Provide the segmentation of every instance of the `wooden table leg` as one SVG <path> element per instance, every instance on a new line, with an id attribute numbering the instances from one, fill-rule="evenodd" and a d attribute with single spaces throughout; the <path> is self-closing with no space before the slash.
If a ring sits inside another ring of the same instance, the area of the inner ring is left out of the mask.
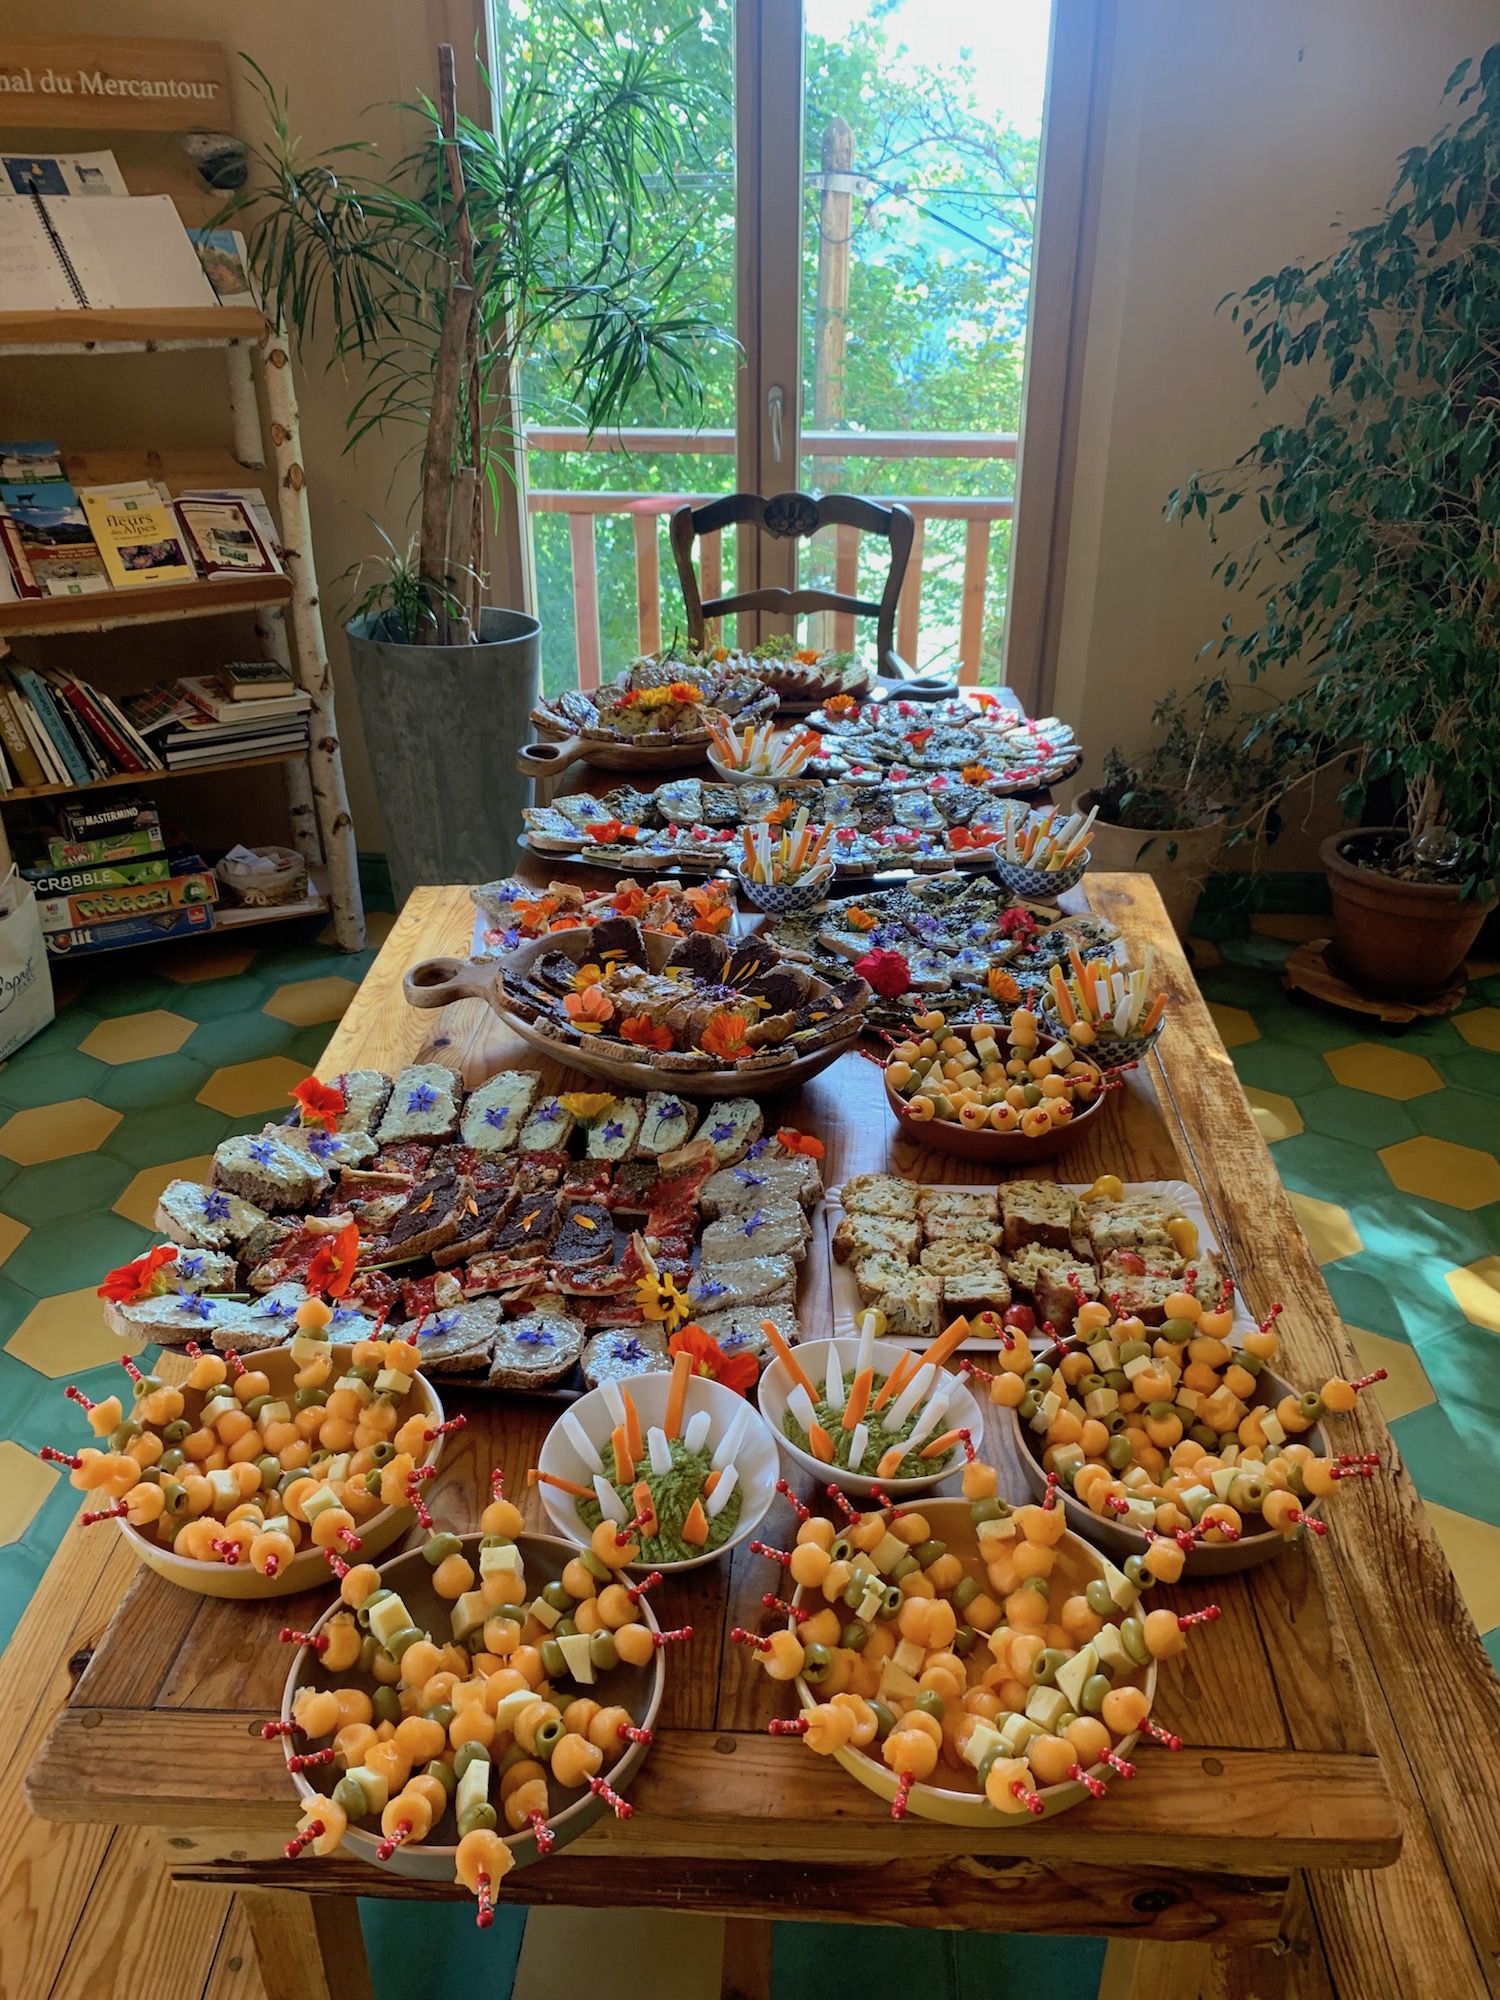
<path id="1" fill-rule="evenodd" d="M 770 1920 L 725 1918 L 720 2000 L 770 2000 L 772 1989 L 772 1952 L 773 1926 Z"/>
<path id="2" fill-rule="evenodd" d="M 259 1964 L 266 2000 L 374 2000 L 356 1899 L 349 1896 L 317 1896 L 291 1892 L 245 1888 L 240 1891 Z"/>

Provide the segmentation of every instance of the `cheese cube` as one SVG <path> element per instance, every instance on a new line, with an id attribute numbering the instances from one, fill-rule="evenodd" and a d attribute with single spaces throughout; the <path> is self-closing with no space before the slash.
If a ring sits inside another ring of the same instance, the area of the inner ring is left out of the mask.
<path id="1" fill-rule="evenodd" d="M 321 1338 L 308 1331 L 299 1329 L 293 1336 L 289 1344 L 292 1358 L 301 1365 L 329 1354 L 329 1344 L 325 1338 Z"/>
<path id="2" fill-rule="evenodd" d="M 1107 1385 L 1089 1393 L 1084 1400 L 1084 1409 L 1088 1416 L 1104 1419 L 1118 1408 L 1119 1400 L 1118 1393 Z"/>
<path id="3" fill-rule="evenodd" d="M 981 1558 L 987 1563 L 1004 1551 L 997 1550 L 987 1553 L 985 1546 L 987 1541 L 1006 1543 L 1015 1538 L 1018 1532 L 1017 1525 L 1012 1517 L 1006 1516 L 996 1520 L 988 1520 L 980 1524 L 977 1536 Z"/>
<path id="4" fill-rule="evenodd" d="M 1023 1755 L 1026 1746 L 1038 1735 L 1046 1733 L 1038 1723 L 1025 1714 L 1012 1714 L 1000 1729 L 1001 1740 L 1010 1755 Z"/>
<path id="5" fill-rule="evenodd" d="M 561 1621 L 563 1614 L 545 1601 L 542 1597 L 538 1596 L 528 1607 L 529 1614 L 550 1631 L 554 1627 Z"/>
<path id="6" fill-rule="evenodd" d="M 1000 1731 L 991 1723 L 981 1720 L 970 1733 L 962 1754 L 976 1771 L 991 1750 L 1002 1751 L 1004 1747 Z"/>
<path id="7" fill-rule="evenodd" d="M 369 1629 L 383 1647 L 395 1633 L 413 1625 L 413 1618 L 399 1595 L 394 1594 L 376 1605 L 369 1615 Z"/>
<path id="8" fill-rule="evenodd" d="M 1178 1502 L 1194 1522 L 1198 1520 L 1206 1508 L 1215 1502 L 1215 1494 L 1203 1485 L 1196 1483 L 1184 1490 Z"/>
<path id="9" fill-rule="evenodd" d="M 321 1515 L 331 1509 L 338 1509 L 342 1504 L 338 1493 L 328 1484 L 319 1487 L 303 1501 L 303 1512 L 308 1522 L 313 1522 Z"/>
<path id="10" fill-rule="evenodd" d="M 1058 1687 L 1038 1686 L 1031 1690 L 1027 1700 L 1025 1715 L 1048 1733 L 1055 1733 L 1059 1719 L 1066 1713 L 1069 1707 L 1068 1699 Z"/>
<path id="11" fill-rule="evenodd" d="M 481 1546 L 479 1553 L 479 1574 L 483 1577 L 503 1573 L 511 1573 L 519 1577 L 523 1574 L 523 1554 L 515 1543 L 498 1546 Z"/>
<path id="12" fill-rule="evenodd" d="M 1195 1416 L 1202 1399 L 1202 1392 L 1179 1388 L 1175 1397 L 1175 1407 L 1189 1416 Z"/>
<path id="13" fill-rule="evenodd" d="M 349 1771 L 348 1775 L 357 1782 L 368 1802 L 370 1814 L 378 1814 L 383 1811 L 389 1797 L 389 1785 L 387 1779 L 379 1773 L 366 1767 L 358 1766 Z"/>
<path id="14" fill-rule="evenodd" d="M 486 1803 L 493 1769 L 490 1759 L 486 1756 L 472 1758 L 459 1778 L 455 1798 L 456 1815 L 461 1818 L 474 1806 Z"/>
<path id="15" fill-rule="evenodd" d="M 891 1695 L 903 1701 L 911 1701 L 921 1689 L 912 1675 L 896 1664 L 894 1658 L 888 1657 L 882 1662 L 880 1690 L 881 1699 Z"/>
<path id="16" fill-rule="evenodd" d="M 1115 1342 L 1108 1340 L 1101 1340 L 1090 1345 L 1087 1351 L 1099 1373 L 1106 1374 L 1120 1367 L 1118 1347 Z M 1127 1366 L 1126 1373 L 1131 1372 Z"/>
<path id="17" fill-rule="evenodd" d="M 227 1467 L 215 1470 L 208 1475 L 215 1509 L 229 1509 L 239 1503 L 240 1495 L 238 1480 L 233 1470 Z M 338 1504 L 336 1495 L 330 1495 L 327 1504 Z M 307 1518 L 312 1519 L 313 1515 L 309 1513 Z M 319 1497 L 315 1492 L 313 1498 Z"/>
<path id="18" fill-rule="evenodd" d="M 471 1633 L 482 1628 L 489 1614 L 481 1591 L 476 1589 L 461 1595 L 456 1602 L 451 1615 L 454 1639 L 461 1641 Z"/>
<path id="19" fill-rule="evenodd" d="M 1101 1557 L 1103 1576 L 1113 1602 L 1121 1611 L 1128 1611 L 1138 1600 L 1140 1593 L 1138 1588 L 1119 1570 L 1106 1559 Z"/>
<path id="20" fill-rule="evenodd" d="M 1131 1495 L 1127 1497 L 1127 1507 L 1126 1522 L 1143 1528 L 1155 1526 L 1156 1504 L 1147 1497 Z"/>
<path id="21" fill-rule="evenodd" d="M 1081 1711 L 1081 1696 L 1084 1683 L 1097 1670 L 1098 1656 L 1093 1644 L 1086 1644 L 1057 1670 L 1056 1683 L 1075 1711 Z"/>
<path id="22" fill-rule="evenodd" d="M 1117 1674 L 1129 1673 L 1134 1664 L 1125 1648 L 1118 1627 L 1112 1624 L 1105 1624 L 1092 1642 L 1099 1662 L 1108 1669 Z"/>
<path id="23" fill-rule="evenodd" d="M 921 1672 L 926 1656 L 926 1648 L 914 1640 L 903 1639 L 897 1645 L 892 1656 L 897 1666 L 908 1674 L 915 1676 Z"/>
<path id="24" fill-rule="evenodd" d="M 1030 1428 L 1039 1433 L 1044 1433 L 1051 1425 L 1062 1407 L 1062 1399 L 1056 1392 L 1048 1390 L 1039 1401 L 1036 1412 L 1030 1421 Z"/>
<path id="25" fill-rule="evenodd" d="M 867 1623 L 875 1618 L 884 1600 L 884 1590 L 878 1585 L 872 1585 L 860 1601 L 855 1612 L 856 1618 L 863 1622 Z"/>
<path id="26" fill-rule="evenodd" d="M 579 1684 L 592 1685 L 596 1677 L 590 1651 L 590 1635 L 580 1632 L 567 1635 L 558 1640 L 570 1674 Z"/>
<path id="27" fill-rule="evenodd" d="M 256 1421 L 262 1429 L 268 1424 L 292 1421 L 291 1405 L 284 1401 L 274 1401 L 263 1406 Z"/>
<path id="28" fill-rule="evenodd" d="M 335 1382 L 335 1388 L 352 1392 L 362 1404 L 368 1405 L 374 1398 L 374 1391 L 361 1377 L 352 1373 L 348 1373 Z"/>
<path id="29" fill-rule="evenodd" d="M 522 1710 L 537 1698 L 530 1686 L 502 1696 L 495 1709 L 496 1732 L 513 1730 L 515 1721 Z"/>
<path id="30" fill-rule="evenodd" d="M 886 1575 L 910 1552 L 907 1545 L 888 1531 L 870 1553 L 870 1559 L 878 1571 Z"/>
<path id="31" fill-rule="evenodd" d="M 393 1395 L 399 1397 L 404 1396 L 410 1386 L 411 1378 L 405 1371 L 397 1368 L 388 1368 L 378 1371 L 375 1381 L 374 1387 L 377 1394 Z"/>
<path id="32" fill-rule="evenodd" d="M 1268 1409 L 1260 1411 L 1260 1421 L 1262 1430 L 1269 1443 L 1279 1445 L 1285 1442 L 1286 1436 L 1285 1428 L 1273 1410 Z"/>
<path id="33" fill-rule="evenodd" d="M 1133 1383 L 1139 1375 L 1148 1372 L 1155 1372 L 1155 1363 L 1151 1356 L 1137 1356 L 1124 1363 L 1123 1370 L 1129 1380 Z"/>

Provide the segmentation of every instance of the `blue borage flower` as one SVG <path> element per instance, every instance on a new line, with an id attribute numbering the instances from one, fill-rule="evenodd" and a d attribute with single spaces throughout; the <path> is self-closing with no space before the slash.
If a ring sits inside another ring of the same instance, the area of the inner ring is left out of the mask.
<path id="1" fill-rule="evenodd" d="M 365 1316 L 359 1309 L 352 1307 L 338 1306 L 333 1310 L 331 1325 L 336 1326 L 353 1321 L 362 1321 Z"/>
<path id="2" fill-rule="evenodd" d="M 459 1324 L 459 1315 L 456 1311 L 438 1315 L 422 1329 L 422 1338 L 433 1337 L 453 1330 Z"/>
<path id="3" fill-rule="evenodd" d="M 270 1165 L 275 1155 L 275 1147 L 272 1141 L 263 1138 L 251 1141 L 248 1149 L 251 1159 L 263 1167 Z"/>
<path id="4" fill-rule="evenodd" d="M 732 1329 L 721 1338 L 718 1343 L 722 1351 L 727 1353 L 745 1345 L 750 1340 L 750 1336 L 741 1329 Z"/>
<path id="5" fill-rule="evenodd" d="M 616 1358 L 623 1361 L 638 1362 L 647 1359 L 647 1350 L 638 1337 L 632 1335 L 613 1343 L 612 1352 Z"/>
<path id="6" fill-rule="evenodd" d="M 510 1106 L 491 1106 L 484 1111 L 484 1123 L 496 1129 L 501 1128 L 510 1116 Z"/>
<path id="7" fill-rule="evenodd" d="M 277 1319 L 292 1317 L 295 1309 L 285 1301 L 269 1298 L 261 1301 L 257 1308 L 260 1315 L 268 1318 Z"/>
<path id="8" fill-rule="evenodd" d="M 214 1309 L 210 1301 L 201 1294 L 190 1294 L 183 1296 L 180 1309 L 191 1317 L 207 1321 L 212 1317 Z"/>
<path id="9" fill-rule="evenodd" d="M 674 1098 L 665 1098 L 661 1106 L 661 1116 L 668 1118 L 675 1118 L 682 1115 L 683 1108 L 680 1102 Z"/>
<path id="10" fill-rule="evenodd" d="M 728 1121 L 720 1121 L 711 1128 L 709 1136 L 716 1143 L 723 1143 L 733 1139 L 736 1129 L 733 1123 Z"/>
<path id="11" fill-rule="evenodd" d="M 325 1159 L 338 1150 L 339 1142 L 335 1136 L 323 1130 L 315 1130 L 310 1133 L 307 1142 L 308 1151 L 320 1161 Z"/>
<path id="12" fill-rule="evenodd" d="M 742 1225 L 742 1232 L 747 1238 L 752 1236 L 756 1231 L 765 1226 L 766 1219 L 760 1209 L 755 1209 Z"/>
<path id="13" fill-rule="evenodd" d="M 725 1285 L 721 1282 L 712 1278 L 700 1279 L 694 1288 L 695 1294 L 699 1299 L 712 1299 L 723 1295 L 726 1289 Z"/>
<path id="14" fill-rule="evenodd" d="M 625 1129 L 624 1124 L 616 1120 L 610 1120 L 602 1129 L 602 1137 L 608 1141 L 616 1141 L 622 1139 L 625 1135 Z"/>
<path id="15" fill-rule="evenodd" d="M 222 1192 L 212 1191 L 204 1196 L 201 1203 L 203 1214 L 208 1220 L 217 1221 L 229 1219 L 230 1211 L 229 1199 Z"/>
<path id="16" fill-rule="evenodd" d="M 175 1261 L 175 1272 L 180 1277 L 194 1278 L 202 1273 L 204 1260 L 201 1254 L 187 1254 L 180 1252 Z"/>
<path id="17" fill-rule="evenodd" d="M 517 1343 L 528 1345 L 551 1346 L 555 1344 L 555 1336 L 548 1329 L 537 1327 L 521 1327 L 514 1332 L 513 1337 Z"/>
<path id="18" fill-rule="evenodd" d="M 407 1111 L 414 1113 L 424 1113 L 432 1109 L 437 1100 L 437 1093 L 430 1085 L 422 1084 L 407 1093 Z"/>
<path id="19" fill-rule="evenodd" d="M 507 950 L 515 950 L 521 941 L 521 934 L 519 929 L 513 927 L 500 932 L 499 941 L 502 947 Z"/>
<path id="20" fill-rule="evenodd" d="M 561 1106 L 556 1099 L 548 1101 L 538 1108 L 535 1114 L 536 1122 L 553 1122 L 559 1119 L 563 1115 Z"/>
<path id="21" fill-rule="evenodd" d="M 766 1185 L 766 1177 L 754 1173 L 744 1168 L 735 1169 L 736 1177 L 746 1187 L 760 1187 Z"/>

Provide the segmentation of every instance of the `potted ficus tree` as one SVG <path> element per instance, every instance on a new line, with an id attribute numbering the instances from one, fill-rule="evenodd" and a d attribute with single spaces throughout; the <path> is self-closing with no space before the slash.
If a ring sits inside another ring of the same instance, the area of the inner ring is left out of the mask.
<path id="1" fill-rule="evenodd" d="M 497 483 L 514 476 L 519 434 L 518 375 L 540 354 L 560 371 L 574 417 L 591 431 L 619 421 L 635 389 L 648 382 L 663 405 L 694 415 L 700 406 L 697 347 L 717 330 L 679 306 L 685 246 L 664 245 L 658 217 L 648 252 L 638 243 L 638 221 L 661 207 L 653 191 L 691 160 L 701 89 L 683 74 L 672 33 L 638 47 L 581 38 L 564 60 L 540 47 L 509 60 L 493 130 L 457 114 L 452 48 L 438 49 L 439 99 L 396 108 L 419 125 L 414 148 L 390 165 L 365 141 L 305 156 L 291 129 L 289 103 L 251 63 L 271 137 L 250 150 L 249 179 L 223 215 L 242 228 L 267 315 L 286 328 L 295 349 L 326 335 L 333 365 L 353 376 L 348 449 L 372 432 L 410 428 L 421 447 L 415 530 L 409 551 L 390 535 L 346 627 L 365 737 L 381 801 L 394 880 L 401 894 L 419 882 L 481 880 L 512 867 L 525 789 L 513 766 L 539 692 L 539 624 L 526 613 L 485 604 L 482 513 Z"/>
<path id="2" fill-rule="evenodd" d="M 1493 902 L 1500 849 L 1500 352 L 1500 44 L 1449 78 L 1459 120 L 1401 158 L 1399 177 L 1377 222 L 1351 231 L 1328 257 L 1260 279 L 1233 303 L 1264 390 L 1291 369 L 1308 376 L 1300 413 L 1269 426 L 1226 476 L 1197 475 L 1170 498 L 1169 512 L 1205 520 L 1215 541 L 1236 506 L 1260 518 L 1256 539 L 1218 558 L 1224 584 L 1256 592 L 1259 622 L 1238 632 L 1228 620 L 1219 652 L 1239 658 L 1255 679 L 1281 668 L 1300 681 L 1249 727 L 1250 744 L 1278 737 L 1313 763 L 1342 762 L 1348 773 L 1341 797 L 1352 819 L 1378 800 L 1393 823 L 1345 829 L 1324 842 L 1341 970 L 1374 993 L 1432 994 L 1453 980 Z"/>

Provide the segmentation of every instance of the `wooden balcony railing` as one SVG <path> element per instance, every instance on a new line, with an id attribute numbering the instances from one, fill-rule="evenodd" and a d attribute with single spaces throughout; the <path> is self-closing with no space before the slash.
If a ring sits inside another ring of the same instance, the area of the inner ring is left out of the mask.
<path id="1" fill-rule="evenodd" d="M 628 516 L 634 535 L 638 647 L 643 652 L 655 652 L 662 642 L 661 573 L 658 523 L 683 503 L 702 504 L 711 494 L 531 488 L 527 496 L 530 512 L 564 514 L 568 519 L 575 618 L 578 686 L 598 687 L 602 669 L 595 523 L 599 516 Z M 993 523 L 1012 517 L 1013 501 L 1008 497 L 881 496 L 900 500 L 915 516 L 914 544 L 899 607 L 897 645 L 904 660 L 917 665 L 925 526 L 928 521 L 965 522 L 959 641 L 960 681 L 978 682 Z M 1007 460 L 1015 458 L 1017 439 L 1011 434 L 804 432 L 802 447 L 813 459 L 842 460 L 852 458 Z M 527 430 L 527 448 L 533 452 L 734 455 L 734 432 L 631 429 L 588 437 L 582 429 L 538 428 Z M 835 528 L 835 589 L 853 593 L 857 587 L 859 531 Z M 700 543 L 700 588 L 705 598 L 719 593 L 722 583 L 722 536 L 714 534 Z M 844 649 L 855 645 L 854 618 L 840 614 L 834 620 L 834 645 Z"/>

